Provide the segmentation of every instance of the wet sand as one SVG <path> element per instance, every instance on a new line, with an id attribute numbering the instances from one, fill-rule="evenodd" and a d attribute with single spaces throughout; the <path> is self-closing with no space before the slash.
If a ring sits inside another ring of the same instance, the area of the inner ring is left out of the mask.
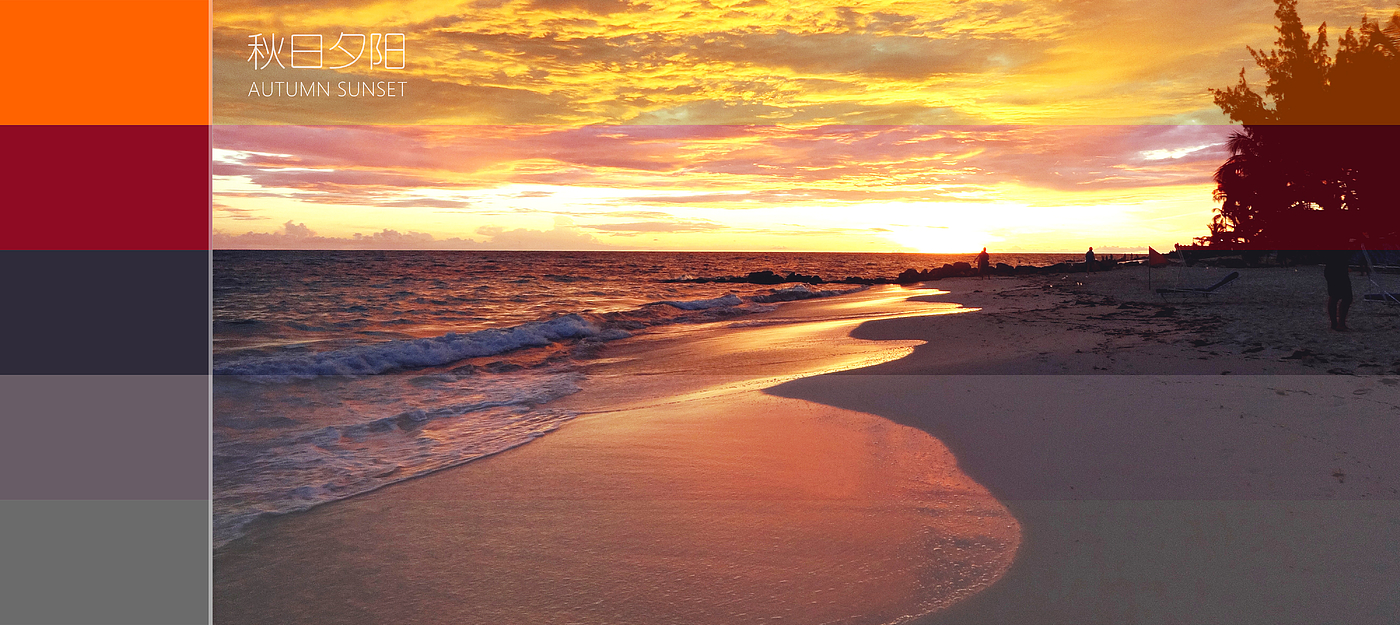
<path id="1" fill-rule="evenodd" d="M 589 366 L 586 390 L 549 406 L 587 412 L 549 436 L 492 457 L 294 515 L 264 521 L 215 556 L 215 621 L 221 623 L 852 623 L 888 623 L 948 606 L 992 584 L 1011 563 L 1020 529 L 1001 504 L 961 473 L 945 447 L 928 433 L 875 416 L 762 393 L 780 381 L 897 358 L 910 352 L 913 342 L 873 342 L 849 338 L 850 330 L 876 311 L 889 315 L 956 311 L 956 306 L 904 301 L 910 294 L 927 292 L 884 287 L 851 297 L 793 304 L 771 314 L 642 336 L 609 346 Z"/>

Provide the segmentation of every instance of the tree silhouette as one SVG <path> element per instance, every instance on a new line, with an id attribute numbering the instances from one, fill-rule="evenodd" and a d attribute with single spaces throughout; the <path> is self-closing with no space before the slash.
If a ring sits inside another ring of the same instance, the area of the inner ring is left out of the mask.
<path id="1" fill-rule="evenodd" d="M 1319 26 L 1315 43 L 1296 14 L 1296 0 L 1276 0 L 1279 36 L 1272 51 L 1248 50 L 1268 79 L 1262 96 L 1247 84 L 1243 68 L 1236 87 L 1210 90 L 1218 107 L 1244 128 L 1232 134 L 1227 146 L 1232 156 L 1215 172 L 1215 199 L 1221 203 L 1210 226 L 1210 234 L 1198 240 L 1217 246 L 1283 249 L 1314 249 L 1333 247 L 1360 236 L 1393 244 L 1400 229 L 1395 177 L 1400 174 L 1400 92 L 1400 11 L 1384 26 L 1363 16 L 1360 27 L 1348 29 L 1339 41 L 1335 60 L 1329 56 L 1326 23 Z"/>

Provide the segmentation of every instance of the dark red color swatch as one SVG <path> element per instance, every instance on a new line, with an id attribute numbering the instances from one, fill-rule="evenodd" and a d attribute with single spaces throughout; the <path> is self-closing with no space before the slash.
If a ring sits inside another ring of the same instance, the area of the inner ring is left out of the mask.
<path id="1" fill-rule="evenodd" d="M 0 229 L 0 250 L 208 250 L 210 223 L 209 126 L 199 125 L 113 126 L 107 125 L 0 125 L 0 177 L 5 183 L 0 195 L 5 224 Z"/>

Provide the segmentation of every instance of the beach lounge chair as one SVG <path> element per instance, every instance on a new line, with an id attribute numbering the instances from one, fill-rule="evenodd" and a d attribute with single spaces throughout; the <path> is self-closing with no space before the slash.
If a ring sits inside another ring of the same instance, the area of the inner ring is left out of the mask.
<path id="1" fill-rule="evenodd" d="M 1239 272 L 1232 272 L 1211 286 L 1202 288 L 1159 288 L 1155 291 L 1164 298 L 1168 295 L 1178 295 L 1183 296 L 1192 295 L 1204 297 L 1208 297 L 1218 289 L 1232 282 L 1240 277 Z"/>
<path id="2" fill-rule="evenodd" d="M 1386 289 L 1377 279 L 1378 269 L 1373 263 L 1369 251 L 1362 247 L 1361 251 L 1365 269 L 1370 283 L 1370 291 L 1363 295 L 1363 301 L 1372 301 L 1390 304 L 1400 304 L 1400 297 L 1396 293 Z"/>

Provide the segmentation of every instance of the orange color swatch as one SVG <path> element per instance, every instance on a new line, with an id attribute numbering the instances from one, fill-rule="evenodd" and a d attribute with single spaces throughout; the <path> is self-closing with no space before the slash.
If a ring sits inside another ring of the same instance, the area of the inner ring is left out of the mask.
<path id="1" fill-rule="evenodd" d="M 205 125 L 209 124 L 209 3 L 202 0 L 0 0 L 0 11 L 7 25 L 4 33 L 8 88 L 6 97 L 0 99 L 0 124 L 73 124 L 112 125 L 178 124 Z"/>

